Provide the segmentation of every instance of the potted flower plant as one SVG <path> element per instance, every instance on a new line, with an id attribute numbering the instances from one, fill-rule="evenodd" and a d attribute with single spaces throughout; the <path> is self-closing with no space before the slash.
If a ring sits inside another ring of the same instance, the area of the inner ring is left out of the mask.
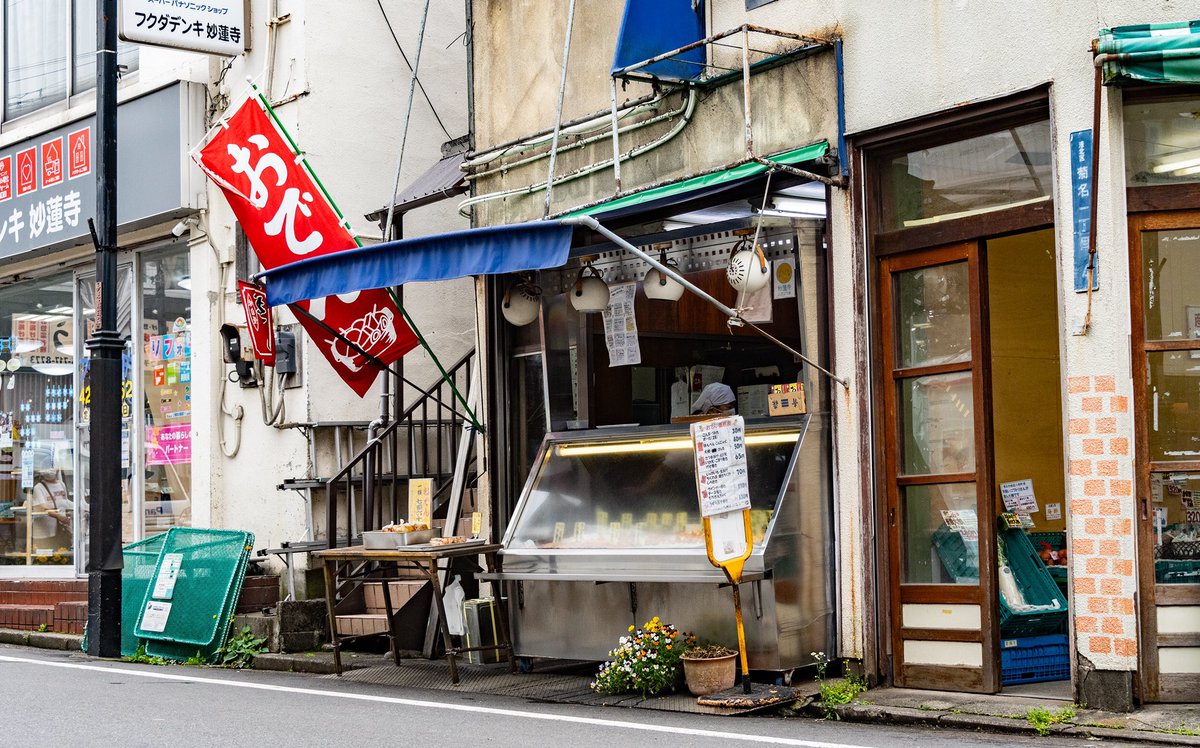
<path id="1" fill-rule="evenodd" d="M 643 697 L 674 689 L 676 685 L 678 667 L 683 650 L 695 641 L 695 637 L 663 622 L 657 616 L 646 622 L 640 630 L 630 625 L 628 635 L 620 637 L 617 647 L 609 653 L 611 659 L 602 665 L 590 685 L 597 692 L 611 694 L 634 692 L 642 693 Z"/>
<path id="2" fill-rule="evenodd" d="M 702 696 L 726 690 L 732 688 L 736 680 L 738 652 L 718 644 L 692 645 L 683 652 L 681 659 L 687 687 L 693 695 Z"/>

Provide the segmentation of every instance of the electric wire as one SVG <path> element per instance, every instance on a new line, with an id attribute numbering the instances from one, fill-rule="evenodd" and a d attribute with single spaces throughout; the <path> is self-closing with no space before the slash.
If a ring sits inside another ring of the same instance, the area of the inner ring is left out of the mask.
<path id="1" fill-rule="evenodd" d="M 378 7 L 397 48 L 411 73 L 413 67 L 401 45 L 381 0 L 377 0 Z M 416 83 L 432 112 L 435 119 L 447 138 L 452 140 L 454 136 L 450 134 L 447 128 L 444 124 L 437 110 L 423 86 L 418 77 Z"/>

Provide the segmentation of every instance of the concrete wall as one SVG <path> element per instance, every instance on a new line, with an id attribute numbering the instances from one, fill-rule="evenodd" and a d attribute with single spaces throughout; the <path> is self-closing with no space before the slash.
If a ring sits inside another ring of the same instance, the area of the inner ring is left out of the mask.
<path id="1" fill-rule="evenodd" d="M 254 1 L 254 51 L 234 62 L 218 92 L 232 103 L 244 94 L 247 75 L 269 94 L 276 111 L 357 233 L 368 241 L 380 239 L 380 227 L 363 217 L 386 203 L 394 187 L 411 75 L 377 4 L 278 0 L 276 14 L 291 16 L 268 37 L 269 2 Z M 332 436 L 327 430 L 318 430 L 318 465 L 310 465 L 307 442 L 300 431 L 266 426 L 262 415 L 262 390 L 225 387 L 225 410 L 244 409 L 240 427 L 213 402 L 207 410 L 210 428 L 197 430 L 209 436 L 214 525 L 254 530 L 259 548 L 304 537 L 306 522 L 303 500 L 297 493 L 276 491 L 280 480 L 332 473 Z M 421 80 L 449 135 L 438 125 L 432 106 L 416 91 L 399 182 L 401 189 L 441 158 L 439 144 L 466 133 L 466 76 L 463 5 L 451 3 L 431 13 L 420 63 Z M 302 360 L 304 387 L 283 393 L 286 422 L 369 421 L 379 413 L 380 377 L 371 393 L 360 399 L 343 384 L 320 353 L 306 343 Z M 474 344 L 473 290 L 469 280 L 405 289 L 405 305 L 441 359 L 450 363 Z M 221 316 L 239 325 L 244 317 L 233 295 L 232 269 L 219 270 L 216 260 L 232 260 L 233 217 L 221 193 L 210 186 L 208 226 L 213 246 L 202 293 L 209 301 L 210 331 Z M 415 61 L 422 1 L 392 0 L 382 4 L 409 61 Z M 406 236 L 465 228 L 466 224 L 449 203 L 417 210 L 405 217 Z M 438 375 L 423 351 L 405 357 L 405 375 L 421 385 L 431 384 Z M 239 429 L 241 445 L 236 456 L 222 458 L 218 422 L 231 442 Z M 294 321 L 286 310 L 276 310 L 279 324 Z M 274 67 L 267 70 L 268 45 L 274 45 Z"/>

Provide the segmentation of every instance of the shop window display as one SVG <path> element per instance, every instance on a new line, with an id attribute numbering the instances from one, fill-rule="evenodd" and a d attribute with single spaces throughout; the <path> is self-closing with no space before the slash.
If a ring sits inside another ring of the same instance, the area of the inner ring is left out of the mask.
<path id="1" fill-rule="evenodd" d="M 192 383 L 190 273 L 188 253 L 185 246 L 177 246 L 144 255 L 142 261 L 142 360 L 140 373 L 145 402 L 144 425 L 144 533 L 150 535 L 177 526 L 189 526 L 191 522 Z"/>
<path id="2" fill-rule="evenodd" d="M 72 276 L 62 275 L 16 285 L 0 290 L 0 562 L 11 565 L 72 565 L 74 558 L 74 536 L 86 502 L 79 500 L 74 464 L 75 402 L 73 382 L 75 343 Z"/>

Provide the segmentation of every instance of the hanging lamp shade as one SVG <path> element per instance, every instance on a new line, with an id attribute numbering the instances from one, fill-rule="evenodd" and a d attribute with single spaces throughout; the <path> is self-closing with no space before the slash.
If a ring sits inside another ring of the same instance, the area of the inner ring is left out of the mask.
<path id="1" fill-rule="evenodd" d="M 749 237 L 754 233 L 754 229 L 743 229 L 736 232 L 741 237 L 732 249 L 727 269 L 727 279 L 733 288 L 740 292 L 753 293 L 765 287 L 771 278 L 770 265 L 761 249 Z"/>
<path id="2" fill-rule="evenodd" d="M 651 268 L 647 273 L 643 282 L 643 290 L 647 298 L 656 300 L 679 301 L 684 291 L 684 286 L 675 279 L 655 268 Z M 667 258 L 666 249 L 662 247 L 659 258 L 660 263 L 678 272 L 678 265 L 675 260 Z"/>
<path id="3" fill-rule="evenodd" d="M 515 326 L 522 326 L 530 324 L 537 319 L 540 310 L 541 296 L 541 289 L 525 278 L 517 281 L 510 286 L 504 297 L 501 310 L 506 321 Z"/>
<path id="4" fill-rule="evenodd" d="M 610 296 L 609 288 L 597 270 L 589 262 L 580 271 L 573 288 L 569 293 L 571 304 L 578 312 L 599 312 L 607 308 Z"/>

